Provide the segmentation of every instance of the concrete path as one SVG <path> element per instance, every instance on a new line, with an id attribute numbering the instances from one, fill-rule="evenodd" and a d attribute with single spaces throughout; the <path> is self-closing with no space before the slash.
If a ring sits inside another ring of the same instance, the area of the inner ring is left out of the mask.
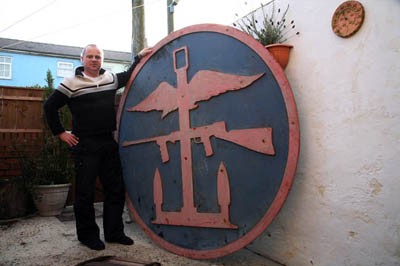
<path id="1" fill-rule="evenodd" d="M 124 212 L 125 229 L 126 234 L 135 240 L 135 245 L 131 246 L 127 246 L 106 243 L 106 249 L 101 251 L 93 251 L 80 244 L 76 238 L 75 231 L 75 223 L 71 206 L 67 207 L 61 216 L 57 217 L 47 217 L 33 216 L 28 218 L 16 220 L 15 222 L 0 225 L 0 266 L 23 265 L 36 265 L 44 266 L 48 265 L 67 266 L 72 266 L 89 259 L 101 256 L 115 256 L 127 259 L 146 262 L 159 262 L 163 266 L 185 265 L 202 266 L 212 265 L 213 266 L 245 266 L 253 265 L 260 266 L 281 266 L 263 257 L 258 255 L 245 248 L 233 254 L 218 259 L 210 260 L 195 260 L 182 257 L 171 253 L 155 245 L 145 233 L 133 222 L 131 222 L 128 214 Z M 102 227 L 101 205 L 96 205 L 96 214 L 98 226 Z"/>

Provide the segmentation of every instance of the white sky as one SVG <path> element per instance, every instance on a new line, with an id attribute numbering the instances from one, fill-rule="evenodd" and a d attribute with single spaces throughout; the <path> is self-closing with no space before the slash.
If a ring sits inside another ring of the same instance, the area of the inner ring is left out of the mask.
<path id="1" fill-rule="evenodd" d="M 95 43 L 108 50 L 131 51 L 131 0 L 1 0 L 0 15 L 0 37 L 22 40 L 76 46 L 84 46 L 89 43 Z M 214 23 L 229 25 L 238 18 L 234 14 L 242 16 L 259 7 L 261 3 L 267 2 L 267 0 L 180 0 L 177 6 L 175 6 L 174 21 L 175 30 L 188 26 L 201 23 Z M 167 35 L 167 0 L 145 0 L 145 24 L 147 41 L 149 46 L 153 46 Z"/>

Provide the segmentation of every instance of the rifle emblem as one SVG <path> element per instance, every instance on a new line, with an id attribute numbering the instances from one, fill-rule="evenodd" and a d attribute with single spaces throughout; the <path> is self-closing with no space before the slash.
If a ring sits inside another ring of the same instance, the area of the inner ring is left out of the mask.
<path id="1" fill-rule="evenodd" d="M 187 79 L 187 71 L 189 66 L 188 51 L 187 45 L 173 51 L 173 58 L 174 70 L 177 76 L 177 89 L 166 82 L 161 82 L 159 86 L 139 104 L 128 109 L 128 111 L 145 112 L 156 110 L 162 112 L 162 118 L 175 110 L 179 111 L 179 130 L 166 135 L 151 137 L 144 139 L 123 142 L 122 147 L 151 142 L 156 142 L 160 148 L 162 162 L 166 164 L 169 160 L 167 142 L 174 143 L 180 141 L 180 150 L 183 198 L 183 206 L 179 212 L 162 210 L 163 198 L 163 187 L 159 169 L 155 169 L 154 180 L 154 200 L 156 216 L 152 223 L 157 224 L 199 227 L 234 229 L 239 228 L 230 221 L 229 209 L 230 203 L 230 189 L 228 173 L 224 162 L 220 162 L 217 174 L 217 182 L 219 213 L 205 213 L 198 212 L 194 202 L 191 142 L 203 143 L 206 157 L 212 156 L 214 152 L 212 148 L 210 140 L 212 136 L 234 143 L 253 151 L 268 155 L 274 155 L 275 151 L 272 141 L 272 128 L 268 127 L 231 130 L 227 131 L 225 121 L 221 121 L 208 125 L 197 127 L 191 127 L 189 112 L 198 107 L 197 103 L 230 91 L 240 90 L 247 87 L 264 75 L 264 73 L 248 76 L 242 76 L 223 73 L 215 71 L 205 70 L 198 71 L 189 83 Z M 177 58 L 183 56 L 183 64 Z"/>

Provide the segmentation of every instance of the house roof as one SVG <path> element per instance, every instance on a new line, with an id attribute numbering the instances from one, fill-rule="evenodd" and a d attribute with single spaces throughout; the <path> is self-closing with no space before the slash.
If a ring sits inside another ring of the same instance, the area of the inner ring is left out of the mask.
<path id="1" fill-rule="evenodd" d="M 45 43 L 35 42 L 4 38 L 0 38 L 0 51 L 22 53 L 34 54 L 50 56 L 59 57 L 64 57 L 68 58 L 79 59 L 83 47 L 68 46 L 64 45 L 60 45 Z M 104 50 L 104 60 L 108 61 L 125 62 L 129 63 L 131 60 L 131 52 L 125 52 L 108 50 Z"/>

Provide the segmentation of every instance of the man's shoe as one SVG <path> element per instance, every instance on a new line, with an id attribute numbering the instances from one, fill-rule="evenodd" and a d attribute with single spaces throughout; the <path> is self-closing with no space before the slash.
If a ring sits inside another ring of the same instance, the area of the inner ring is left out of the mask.
<path id="1" fill-rule="evenodd" d="M 112 243 L 118 243 L 124 245 L 133 245 L 134 243 L 134 241 L 130 238 L 124 235 L 121 236 L 117 238 L 107 239 L 106 240 L 107 242 Z"/>
<path id="2" fill-rule="evenodd" d="M 104 250 L 105 248 L 105 246 L 103 242 L 99 239 L 89 239 L 91 240 L 80 241 L 82 244 L 88 247 L 93 250 Z"/>

